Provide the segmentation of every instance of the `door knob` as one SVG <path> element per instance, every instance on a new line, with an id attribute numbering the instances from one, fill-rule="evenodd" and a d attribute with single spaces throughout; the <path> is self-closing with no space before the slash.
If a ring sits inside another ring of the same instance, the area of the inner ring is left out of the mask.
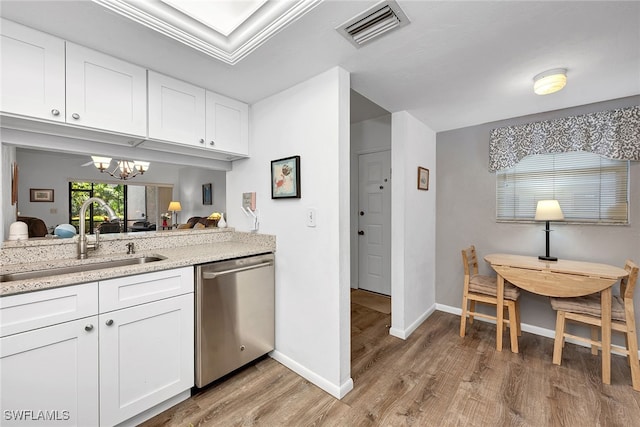
<path id="1" fill-rule="evenodd" d="M 364 211 L 361 211 L 359 212 L 360 216 L 364 216 L 365 212 L 364 214 Z"/>
<path id="2" fill-rule="evenodd" d="M 51 111 L 52 115 L 57 116 L 60 114 L 60 111 L 56 109 L 52 109 Z"/>
<path id="3" fill-rule="evenodd" d="M 364 235 L 365 234 L 363 230 L 359 230 L 358 233 L 358 235 Z"/>
<path id="4" fill-rule="evenodd" d="M 379 189 L 383 190 L 381 189 L 384 189 L 384 186 L 380 185 L 379 188 Z"/>
<path id="5" fill-rule="evenodd" d="M 111 326 L 113 324 L 113 320 L 111 319 L 109 319 L 105 322 L 107 326 Z"/>
<path id="6" fill-rule="evenodd" d="M 91 331 L 93 329 L 93 325 L 91 324 L 87 324 L 84 329 L 87 331 Z"/>
<path id="7" fill-rule="evenodd" d="M 80 117 L 81 116 L 77 113 L 73 113 L 72 116 L 73 119 L 78 120 Z"/>

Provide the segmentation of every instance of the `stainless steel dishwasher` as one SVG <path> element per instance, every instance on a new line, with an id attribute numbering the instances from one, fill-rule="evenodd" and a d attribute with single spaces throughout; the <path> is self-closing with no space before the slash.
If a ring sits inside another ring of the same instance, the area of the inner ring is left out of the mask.
<path id="1" fill-rule="evenodd" d="M 202 387 L 265 354 L 274 349 L 275 343 L 275 297 L 274 254 L 266 254 L 211 263 L 196 266 L 196 356 L 195 374 L 197 387 Z"/>

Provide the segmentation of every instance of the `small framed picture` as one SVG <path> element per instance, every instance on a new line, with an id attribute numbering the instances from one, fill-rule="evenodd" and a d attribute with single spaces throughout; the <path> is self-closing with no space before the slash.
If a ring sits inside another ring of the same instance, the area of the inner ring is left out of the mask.
<path id="1" fill-rule="evenodd" d="M 418 167 L 418 171 L 417 186 L 418 190 L 425 190 L 425 191 L 429 189 L 429 169 L 427 169 L 422 167 Z"/>
<path id="2" fill-rule="evenodd" d="M 209 184 L 203 184 L 202 187 L 202 201 L 203 205 L 212 205 L 212 183 L 207 183 Z"/>
<path id="3" fill-rule="evenodd" d="M 54 202 L 54 189 L 30 189 L 30 202 Z"/>
<path id="4" fill-rule="evenodd" d="M 272 199 L 289 198 L 301 198 L 300 165 L 300 156 L 294 156 L 290 157 L 271 161 L 271 195 Z"/>

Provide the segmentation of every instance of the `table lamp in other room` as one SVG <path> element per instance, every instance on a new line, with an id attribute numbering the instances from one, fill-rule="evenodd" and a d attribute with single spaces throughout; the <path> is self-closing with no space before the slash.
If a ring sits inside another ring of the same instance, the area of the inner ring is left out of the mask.
<path id="1" fill-rule="evenodd" d="M 180 212 L 182 210 L 181 205 L 179 201 L 171 201 L 167 210 L 173 213 L 171 214 L 176 216 L 175 217 L 175 221 L 173 225 L 175 229 L 178 225 L 178 213 L 176 212 Z"/>
<path id="2" fill-rule="evenodd" d="M 535 216 L 535 221 L 546 221 L 546 229 L 544 230 L 546 234 L 546 255 L 537 257 L 541 260 L 550 261 L 557 261 L 557 257 L 550 257 L 550 245 L 549 241 L 550 237 L 550 221 L 560 221 L 564 220 L 564 216 L 558 201 L 556 200 L 542 200 L 538 201 Z"/>

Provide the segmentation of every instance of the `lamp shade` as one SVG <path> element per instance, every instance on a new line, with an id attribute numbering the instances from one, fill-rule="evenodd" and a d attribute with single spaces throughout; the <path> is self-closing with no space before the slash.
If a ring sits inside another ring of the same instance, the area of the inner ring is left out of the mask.
<path id="1" fill-rule="evenodd" d="M 182 210 L 181 207 L 181 205 L 179 201 L 171 201 L 168 208 L 168 211 L 177 212 Z"/>
<path id="2" fill-rule="evenodd" d="M 134 161 L 134 166 L 137 171 L 142 174 L 148 170 L 150 165 L 150 162 L 142 161 Z"/>
<path id="3" fill-rule="evenodd" d="M 559 221 L 564 220 L 564 216 L 558 201 L 556 200 L 542 200 L 538 201 L 535 215 L 535 221 Z"/>
<path id="4" fill-rule="evenodd" d="M 534 92 L 539 95 L 551 94 L 560 90 L 566 85 L 567 80 L 566 73 L 566 69 L 561 68 L 546 71 L 535 76 L 534 79 Z"/>
<path id="5" fill-rule="evenodd" d="M 91 156 L 93 162 L 95 167 L 100 170 L 103 170 L 109 167 L 111 160 L 111 158 L 98 156 Z"/>

